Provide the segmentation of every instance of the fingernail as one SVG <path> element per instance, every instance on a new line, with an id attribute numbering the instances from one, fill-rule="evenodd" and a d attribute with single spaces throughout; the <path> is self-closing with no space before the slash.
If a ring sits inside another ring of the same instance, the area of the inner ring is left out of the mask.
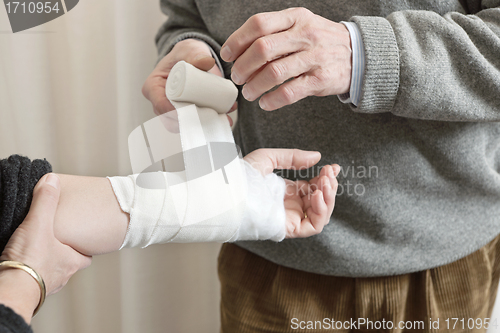
<path id="1" fill-rule="evenodd" d="M 261 109 L 266 110 L 268 106 L 266 102 L 261 98 L 259 101 L 259 105 Z"/>
<path id="2" fill-rule="evenodd" d="M 249 101 L 250 101 L 254 100 L 252 99 L 252 95 L 250 89 L 246 86 L 248 85 L 245 85 L 242 90 L 242 94 L 245 99 Z"/>
<path id="3" fill-rule="evenodd" d="M 55 174 L 51 173 L 47 176 L 47 177 L 45 182 L 49 185 L 56 189 L 60 188 L 59 187 L 59 179 Z"/>
<path id="4" fill-rule="evenodd" d="M 239 85 L 243 82 L 240 82 L 240 79 L 238 75 L 233 71 L 231 75 L 231 79 L 232 79 L 234 83 Z"/>
<path id="5" fill-rule="evenodd" d="M 229 47 L 228 46 L 224 46 L 221 50 L 220 54 L 222 59 L 227 62 L 231 60 L 232 53 Z"/>

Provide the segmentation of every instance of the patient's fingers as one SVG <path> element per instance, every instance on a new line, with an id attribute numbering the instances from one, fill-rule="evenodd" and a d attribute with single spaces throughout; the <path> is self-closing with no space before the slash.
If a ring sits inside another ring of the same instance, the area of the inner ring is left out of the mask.
<path id="1" fill-rule="evenodd" d="M 318 234 L 322 231 L 325 224 L 322 214 L 317 214 L 314 210 L 324 211 L 328 210 L 324 202 L 323 197 L 323 193 L 318 190 L 313 193 L 311 197 L 312 206 L 307 209 L 307 217 L 302 220 L 301 227 L 301 237 L 307 237 Z"/>
<path id="2" fill-rule="evenodd" d="M 245 160 L 251 164 L 254 168 L 258 170 L 264 175 L 270 174 L 275 169 L 297 169 L 310 167 L 318 163 L 321 157 L 321 153 L 314 151 L 307 151 L 296 149 L 258 149 L 245 156 Z"/>
<path id="3" fill-rule="evenodd" d="M 309 189 L 309 185 L 307 181 L 297 180 L 299 181 L 291 181 L 287 179 L 285 179 L 286 185 L 285 195 L 285 199 L 292 199 L 297 200 L 303 202 L 302 198 Z"/>
<path id="4" fill-rule="evenodd" d="M 319 182 L 320 184 L 320 190 L 315 191 L 312 195 L 310 202 L 310 207 L 307 209 L 308 217 L 311 212 L 312 222 L 315 223 L 319 223 L 319 219 L 324 219 L 328 211 L 328 207 L 325 201 L 325 197 L 326 195 L 330 196 L 331 186 L 329 180 L 326 176 L 321 177 Z M 317 219 L 314 219 L 315 216 Z"/>
<path id="5" fill-rule="evenodd" d="M 325 201 L 329 209 L 328 219 L 329 218 L 333 212 L 338 185 L 338 182 L 336 178 L 336 174 L 334 168 L 332 168 L 329 172 L 328 178 L 330 183 L 330 190 L 324 193 Z"/>
<path id="6" fill-rule="evenodd" d="M 299 237 L 307 237 L 318 234 L 322 231 L 324 226 L 328 223 L 327 215 L 328 215 L 329 208 L 325 202 L 324 197 L 324 192 L 332 191 L 327 177 L 322 177 L 320 180 L 320 186 L 324 187 L 324 191 L 317 189 L 306 201 L 303 201 L 309 205 L 308 209 L 304 206 L 304 211 L 306 211 L 307 215 L 301 222 L 299 231 L 298 233 Z"/>

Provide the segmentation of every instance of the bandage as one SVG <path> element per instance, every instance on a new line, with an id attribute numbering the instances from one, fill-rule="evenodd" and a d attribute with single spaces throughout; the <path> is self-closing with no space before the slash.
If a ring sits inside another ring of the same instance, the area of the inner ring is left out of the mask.
<path id="1" fill-rule="evenodd" d="M 166 84 L 166 95 L 177 110 L 152 119 L 134 130 L 129 137 L 129 151 L 134 174 L 127 177 L 108 177 L 122 210 L 130 214 L 129 227 L 122 247 L 144 247 L 156 243 L 179 242 L 221 242 L 243 240 L 266 240 L 281 241 L 286 235 L 284 202 L 285 188 L 284 180 L 273 173 L 263 176 L 240 156 L 225 113 L 230 109 L 237 97 L 237 89 L 231 81 L 200 70 L 184 62 L 179 62 L 172 69 Z"/>

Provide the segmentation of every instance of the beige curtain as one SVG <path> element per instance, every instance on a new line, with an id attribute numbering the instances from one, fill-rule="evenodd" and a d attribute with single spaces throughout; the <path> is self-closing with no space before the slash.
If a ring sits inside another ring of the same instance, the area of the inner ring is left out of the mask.
<path id="1" fill-rule="evenodd" d="M 24 32 L 12 34 L 5 9 L 0 4 L 0 159 L 16 152 L 34 158 L 48 158 L 56 172 L 83 175 L 104 176 L 129 174 L 131 169 L 128 157 L 127 137 L 134 128 L 154 116 L 150 103 L 141 95 L 141 86 L 156 62 L 155 33 L 165 19 L 159 8 L 159 1 L 82 0 L 74 9 L 56 20 Z M 32 323 L 36 333 L 201 332 L 217 332 L 219 328 L 219 288 L 216 270 L 216 260 L 220 244 L 168 244 L 153 246 L 143 250 L 133 249 L 95 258 L 91 267 L 75 275 L 64 290 L 49 299 Z"/>

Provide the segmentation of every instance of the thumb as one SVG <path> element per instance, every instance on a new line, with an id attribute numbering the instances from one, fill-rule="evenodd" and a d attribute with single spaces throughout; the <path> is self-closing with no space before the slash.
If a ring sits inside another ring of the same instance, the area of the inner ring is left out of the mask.
<path id="1" fill-rule="evenodd" d="M 307 151 L 296 149 L 259 149 L 252 152 L 245 157 L 245 160 L 265 175 L 270 173 L 275 169 L 293 169 L 308 168 L 318 163 L 321 157 L 320 153 L 316 151 Z"/>
<path id="2" fill-rule="evenodd" d="M 59 200 L 60 192 L 60 181 L 58 176 L 52 173 L 49 173 L 41 178 L 35 187 L 33 194 L 33 198 L 28 215 L 25 220 L 29 221 L 33 220 L 44 221 L 44 224 L 48 223 L 53 224 Z M 48 228 L 45 224 L 44 229 Z"/>
<path id="3" fill-rule="evenodd" d="M 205 71 L 209 71 L 215 64 L 215 59 L 205 50 L 202 52 L 197 52 L 192 54 L 194 55 L 190 55 L 186 61 L 201 70 Z"/>

